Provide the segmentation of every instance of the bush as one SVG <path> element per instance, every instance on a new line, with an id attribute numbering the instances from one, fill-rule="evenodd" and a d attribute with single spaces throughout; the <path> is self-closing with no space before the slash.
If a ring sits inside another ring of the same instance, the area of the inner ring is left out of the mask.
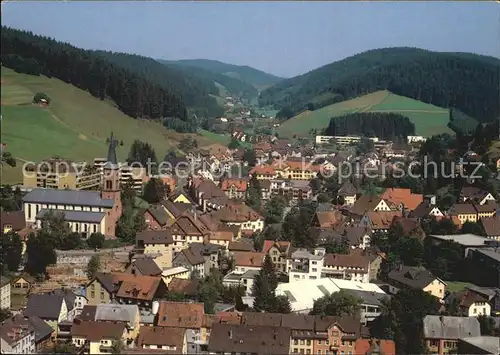
<path id="1" fill-rule="evenodd" d="M 99 233 L 92 233 L 89 238 L 88 237 L 87 243 L 89 247 L 94 249 L 97 248 L 102 248 L 105 238 L 103 234 Z"/>
<path id="2" fill-rule="evenodd" d="M 33 102 L 36 103 L 44 103 L 48 104 L 52 101 L 51 100 L 45 93 L 40 92 L 34 95 Z"/>

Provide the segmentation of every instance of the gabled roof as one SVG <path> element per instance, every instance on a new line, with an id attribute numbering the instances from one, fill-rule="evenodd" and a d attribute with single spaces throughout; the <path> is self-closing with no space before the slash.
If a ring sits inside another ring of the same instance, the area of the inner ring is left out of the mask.
<path id="1" fill-rule="evenodd" d="M 340 188 L 337 193 L 338 196 L 351 196 L 356 195 L 357 191 L 353 184 L 349 181 L 345 181 Z"/>
<path id="2" fill-rule="evenodd" d="M 176 218 L 182 214 L 184 212 L 192 208 L 192 205 L 188 203 L 173 202 L 170 200 L 163 200 L 161 203 L 164 207 L 166 209 Z"/>
<path id="3" fill-rule="evenodd" d="M 264 220 L 262 216 L 244 203 L 229 203 L 224 207 L 211 213 L 211 216 L 217 220 L 226 223 L 230 222 L 238 223 L 242 223 L 250 221 Z"/>
<path id="4" fill-rule="evenodd" d="M 58 320 L 60 312 L 62 307 L 62 303 L 65 302 L 64 297 L 60 295 L 40 294 L 31 294 L 28 298 L 26 309 L 24 311 L 24 315 L 28 317 L 33 316 L 39 317 L 44 320 Z M 67 308 L 71 309 L 70 307 Z"/>
<path id="5" fill-rule="evenodd" d="M 209 230 L 205 224 L 200 221 L 197 214 L 194 214 L 189 211 L 186 211 L 176 218 L 171 227 L 172 234 L 177 235 L 177 234 L 186 235 L 204 235 L 209 233 Z"/>
<path id="6" fill-rule="evenodd" d="M 25 216 L 24 211 L 20 211 L 6 212 L 2 211 L 0 214 L 0 221 L 2 229 L 2 232 L 5 226 L 8 225 L 12 226 L 12 230 L 15 231 L 19 231 L 26 227 Z"/>
<path id="7" fill-rule="evenodd" d="M 340 254 L 326 254 L 324 260 L 324 266 L 331 266 L 344 267 L 349 269 L 356 268 L 360 268 L 364 270 L 364 271 L 368 271 L 369 266 L 371 258 L 370 255 L 359 252 L 352 250 L 348 255 Z"/>
<path id="8" fill-rule="evenodd" d="M 102 339 L 121 339 L 125 330 L 125 324 L 123 323 L 104 322 L 90 321 L 83 321 L 76 319 L 73 324 L 71 328 L 71 335 L 74 337 L 81 337 L 93 342 L 98 341 Z"/>
<path id="9" fill-rule="evenodd" d="M 423 320 L 423 330 L 424 338 L 429 339 L 452 339 L 456 340 L 460 338 L 477 336 L 481 336 L 479 320 L 474 317 L 455 317 L 449 316 L 427 315 Z"/>
<path id="10" fill-rule="evenodd" d="M 477 214 L 477 212 L 473 204 L 465 203 L 457 203 L 453 205 L 452 205 L 449 211 L 448 210 L 449 215 L 474 214 L 473 215 Z"/>
<path id="11" fill-rule="evenodd" d="M 460 193 L 460 197 L 464 198 L 465 199 L 476 199 L 481 200 L 485 198 L 489 193 L 486 191 L 476 187 L 472 186 L 466 186 L 464 187 L 463 187 Z"/>
<path id="12" fill-rule="evenodd" d="M 224 191 L 228 191 L 233 186 L 235 187 L 237 191 L 241 192 L 245 192 L 247 190 L 248 184 L 248 179 L 244 178 L 238 179 L 231 179 L 227 178 L 229 179 L 224 179 L 221 183 L 220 188 Z"/>
<path id="13" fill-rule="evenodd" d="M 403 212 L 397 211 L 382 211 L 378 212 L 370 211 L 366 213 L 371 223 L 371 228 L 374 230 L 385 229 L 389 229 L 395 217 L 401 217 Z"/>
<path id="14" fill-rule="evenodd" d="M 33 189 L 23 197 L 23 202 L 28 203 L 51 204 L 73 205 L 80 206 L 87 206 L 109 208 L 113 207 L 114 203 L 113 199 L 105 199 L 101 198 L 101 194 L 99 191 L 79 190 L 44 189 Z"/>
<path id="15" fill-rule="evenodd" d="M 192 266 L 203 264 L 205 261 L 202 255 L 199 251 L 198 249 L 197 249 L 188 248 L 184 249 L 178 254 L 176 256 L 173 260 L 174 263 L 177 263 L 183 256 L 187 262 Z"/>
<path id="16" fill-rule="evenodd" d="M 333 227 L 343 220 L 342 219 L 342 214 L 340 211 L 336 210 L 334 211 L 330 211 L 316 212 L 314 219 L 317 223 L 319 228 L 326 228 Z"/>
<path id="17" fill-rule="evenodd" d="M 183 346 L 186 329 L 182 328 L 168 327 L 170 328 L 156 326 L 152 327 L 148 326 L 141 326 L 139 334 L 137 339 L 137 343 L 140 348 L 144 347 L 149 348 L 149 346 L 154 345 L 161 347 L 164 346 L 175 346 L 177 351 L 175 351 L 181 355 Z M 164 350 L 164 352 L 169 353 L 169 352 Z"/>
<path id="18" fill-rule="evenodd" d="M 262 252 L 266 254 L 267 254 L 272 247 L 275 246 L 279 249 L 280 252 L 284 253 L 288 251 L 290 251 L 289 250 L 291 246 L 291 242 L 289 241 L 281 241 L 265 240 L 263 244 L 263 247 Z"/>
<path id="19" fill-rule="evenodd" d="M 250 243 L 242 241 L 230 241 L 229 243 L 228 250 L 231 251 L 254 251 L 254 248 L 253 243 Z"/>
<path id="20" fill-rule="evenodd" d="M 204 314 L 204 307 L 203 303 L 172 302 L 166 301 L 162 301 L 160 304 L 158 314 L 158 326 L 167 327 L 177 327 L 191 329 L 199 329 L 202 325 Z"/>
<path id="21" fill-rule="evenodd" d="M 167 213 L 164 208 L 160 205 L 150 205 L 146 211 L 157 221 L 160 226 L 165 226 L 168 222 L 169 221 L 169 217 Z"/>
<path id="22" fill-rule="evenodd" d="M 481 221 L 482 224 L 487 236 L 499 236 L 500 234 L 500 216 L 493 216 L 495 217 L 490 217 L 482 218 Z"/>
<path id="23" fill-rule="evenodd" d="M 388 188 L 381 196 L 382 199 L 388 200 L 398 206 L 403 205 L 406 209 L 410 210 L 414 210 L 423 200 L 423 194 L 413 194 L 410 189 L 398 188 Z"/>
<path id="24" fill-rule="evenodd" d="M 377 206 L 380 202 L 381 198 L 376 196 L 375 196 L 364 195 L 359 198 L 356 201 L 353 206 L 350 207 L 349 211 L 354 214 L 357 215 L 361 216 L 365 213 L 369 211 L 373 211 Z"/>
<path id="25" fill-rule="evenodd" d="M 142 241 L 146 244 L 173 244 L 172 229 L 166 229 L 164 230 L 148 230 L 140 232 L 136 236 L 136 241 Z"/>
<path id="26" fill-rule="evenodd" d="M 402 237 L 406 236 L 415 237 L 421 240 L 423 240 L 426 236 L 425 232 L 424 232 L 418 219 L 414 218 L 408 218 L 400 216 L 395 216 L 392 225 L 399 225 L 402 229 L 403 233 Z"/>
<path id="27" fill-rule="evenodd" d="M 151 276 L 136 275 L 125 273 L 98 273 L 96 276 L 96 280 L 110 293 L 116 293 L 116 296 L 119 297 L 140 300 L 152 300 L 158 288 L 163 281 L 160 276 L 155 277 Z"/>
<path id="28" fill-rule="evenodd" d="M 199 280 L 191 280 L 176 278 L 175 277 L 169 282 L 168 287 L 168 291 L 171 292 L 182 294 L 189 296 L 195 296 L 197 293 L 197 289 L 199 282 Z"/>
<path id="29" fill-rule="evenodd" d="M 152 258 L 144 257 L 146 258 L 139 258 L 133 261 L 132 260 L 132 265 L 139 271 L 141 275 L 150 276 L 157 276 L 161 275 L 162 271 Z"/>
<path id="30" fill-rule="evenodd" d="M 234 262 L 235 266 L 254 267 L 261 267 L 264 261 L 265 255 L 267 255 L 261 252 L 234 252 Z"/>
<path id="31" fill-rule="evenodd" d="M 413 218 L 422 218 L 428 216 L 432 210 L 436 208 L 439 210 L 439 208 L 435 205 L 431 205 L 429 201 L 424 201 L 418 205 L 414 210 L 410 212 L 409 216 Z"/>
<path id="32" fill-rule="evenodd" d="M 435 280 L 436 278 L 431 272 L 425 269 L 420 269 L 401 265 L 400 267 L 393 270 L 388 274 L 388 279 L 396 281 L 409 287 L 419 289 L 423 289 Z"/>

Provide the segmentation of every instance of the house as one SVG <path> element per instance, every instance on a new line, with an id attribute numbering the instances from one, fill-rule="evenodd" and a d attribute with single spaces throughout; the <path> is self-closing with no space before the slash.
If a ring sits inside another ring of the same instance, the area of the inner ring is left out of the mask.
<path id="1" fill-rule="evenodd" d="M 195 280 L 183 279 L 174 277 L 168 284 L 168 292 L 177 294 L 182 295 L 186 298 L 195 298 L 197 295 L 197 288 L 199 284 L 199 280 L 193 279 Z"/>
<path id="2" fill-rule="evenodd" d="M 68 308 L 73 308 L 72 305 L 68 307 L 65 300 L 65 297 L 61 295 L 41 294 L 31 294 L 28 298 L 26 309 L 24 310 L 23 315 L 27 317 L 37 317 L 45 321 L 55 332 L 57 337 L 58 328 L 58 324 L 68 319 Z"/>
<path id="3" fill-rule="evenodd" d="M 243 240 L 239 240 L 239 241 L 230 241 L 227 249 L 229 253 L 240 251 L 244 251 L 248 252 L 251 251 L 255 251 L 253 244 L 253 242 L 251 242 Z"/>
<path id="4" fill-rule="evenodd" d="M 72 290 L 68 289 L 56 289 L 51 291 L 46 292 L 42 293 L 45 294 L 55 296 L 60 296 L 64 298 L 66 304 L 67 310 L 67 316 L 66 320 L 72 322 L 74 318 L 82 312 L 84 306 L 87 304 L 88 300 L 82 295 Z"/>
<path id="5" fill-rule="evenodd" d="M 446 296 L 445 302 L 449 303 L 455 301 L 458 303 L 459 308 L 461 315 L 471 317 L 477 317 L 481 315 L 486 316 L 491 316 L 491 306 L 487 297 L 478 292 L 471 289 L 465 289 L 454 293 L 451 293 L 447 298 Z"/>
<path id="6" fill-rule="evenodd" d="M 463 338 L 481 336 L 479 321 L 474 317 L 458 317 L 431 315 L 426 315 L 423 320 L 423 335 L 427 351 L 434 354 L 440 354 L 452 353 L 457 350 L 458 339 Z"/>
<path id="7" fill-rule="evenodd" d="M 191 249 L 197 249 L 198 253 L 202 255 L 205 261 L 205 275 L 208 275 L 211 269 L 218 269 L 219 265 L 219 257 L 223 249 L 222 245 L 211 243 L 191 243 L 190 246 Z"/>
<path id="8" fill-rule="evenodd" d="M 500 267 L 500 250 L 497 248 L 472 248 L 468 250 L 467 257 L 470 275 L 476 275 L 475 283 L 482 286 L 500 288 L 500 274 L 498 271 Z"/>
<path id="9" fill-rule="evenodd" d="M 264 226 L 264 217 L 259 214 L 252 209 L 244 203 L 231 203 L 218 210 L 213 212 L 210 214 L 215 220 L 219 221 L 228 225 L 234 225 L 238 226 L 243 230 L 250 230 L 254 232 L 259 232 L 263 230 Z"/>
<path id="10" fill-rule="evenodd" d="M 476 209 L 477 213 L 477 219 L 480 220 L 483 218 L 486 218 L 495 216 L 498 209 L 498 203 L 489 201 L 485 203 L 481 205 L 482 204 L 474 204 L 474 208 Z"/>
<path id="11" fill-rule="evenodd" d="M 378 212 L 370 211 L 364 214 L 358 225 L 358 226 L 366 228 L 371 230 L 374 232 L 378 232 L 387 233 L 389 230 L 395 217 L 402 217 L 402 213 L 399 211 L 383 211 Z M 384 200 L 381 200 L 382 203 Z"/>
<path id="12" fill-rule="evenodd" d="M 174 241 L 173 248 L 174 253 L 177 253 L 186 248 L 193 242 L 202 243 L 209 240 L 211 230 L 202 221 L 197 212 L 186 211 L 174 221 L 170 228 L 171 233 Z"/>
<path id="13" fill-rule="evenodd" d="M 343 217 L 341 211 L 337 210 L 329 210 L 327 211 L 316 211 L 311 222 L 311 227 L 322 228 L 334 228 L 343 222 Z"/>
<path id="14" fill-rule="evenodd" d="M 396 355 L 395 344 L 393 340 L 381 339 L 357 339 L 355 345 L 355 349 L 354 354 L 359 355 L 381 354 L 388 355 Z"/>
<path id="15" fill-rule="evenodd" d="M 147 257 L 138 258 L 137 257 L 133 259 L 128 267 L 127 266 L 126 272 L 134 275 L 151 276 L 161 276 L 162 270 L 154 260 L 153 258 Z"/>
<path id="16" fill-rule="evenodd" d="M 500 216 L 493 216 L 495 217 L 490 217 L 482 218 L 480 221 L 486 234 L 487 238 L 495 240 L 500 241 Z"/>
<path id="17" fill-rule="evenodd" d="M 462 225 L 466 222 L 470 222 L 474 223 L 478 221 L 478 217 L 477 212 L 473 204 L 467 203 L 457 203 L 452 205 L 448 212 L 449 216 L 456 216 L 459 220 Z"/>
<path id="18" fill-rule="evenodd" d="M 382 199 L 387 200 L 393 203 L 399 209 L 404 209 L 408 211 L 415 210 L 423 201 L 423 194 L 416 194 L 412 193 L 410 189 L 400 188 L 389 188 L 380 196 Z"/>
<path id="19" fill-rule="evenodd" d="M 268 326 L 255 326 L 215 323 L 212 328 L 210 338 L 208 345 L 208 351 L 213 354 L 223 354 L 227 353 L 238 354 L 252 353 L 253 354 L 286 354 L 290 353 L 290 343 L 291 329 L 287 328 Z"/>
<path id="20" fill-rule="evenodd" d="M 233 254 L 234 260 L 234 272 L 242 274 L 249 270 L 260 270 L 264 261 L 265 254 L 261 252 L 236 252 Z"/>
<path id="21" fill-rule="evenodd" d="M 500 288 L 488 287 L 483 287 L 475 285 L 467 285 L 466 288 L 486 298 L 488 303 L 491 305 L 492 313 L 494 313 L 500 311 Z"/>
<path id="22" fill-rule="evenodd" d="M 353 248 L 365 249 L 370 247 L 371 241 L 372 231 L 366 227 L 352 226 L 346 226 L 335 229 L 336 234 L 341 238 L 335 238 L 337 242 L 341 241 L 343 237 L 346 238 L 350 246 Z"/>
<path id="23" fill-rule="evenodd" d="M 178 328 L 185 329 L 186 335 L 187 353 L 190 354 L 201 353 L 201 345 L 206 345 L 206 339 L 203 339 L 201 332 L 205 315 L 203 303 L 170 302 L 166 301 L 160 301 L 156 325 L 157 327 Z"/>
<path id="24" fill-rule="evenodd" d="M 262 252 L 270 256 L 273 263 L 276 271 L 286 273 L 287 269 L 287 260 L 290 256 L 291 252 L 291 242 L 287 241 L 282 241 L 264 240 Z"/>
<path id="25" fill-rule="evenodd" d="M 35 279 L 31 276 L 27 274 L 25 274 L 16 277 L 12 279 L 11 286 L 12 288 L 19 289 L 27 289 L 27 290 L 31 289 L 35 281 Z"/>
<path id="26" fill-rule="evenodd" d="M 150 205 L 144 213 L 144 217 L 146 222 L 147 228 L 154 230 L 163 229 L 168 226 L 171 219 L 168 213 L 162 205 Z"/>
<path id="27" fill-rule="evenodd" d="M 158 327 L 142 326 L 137 341 L 137 346 L 141 349 L 160 349 L 164 351 L 163 353 L 167 353 L 187 354 L 187 331 L 183 328 L 176 328 L 172 327 L 168 328 L 164 327 Z"/>
<path id="28" fill-rule="evenodd" d="M 248 179 L 243 178 L 236 179 L 232 178 L 230 179 L 224 179 L 220 182 L 220 186 L 221 190 L 225 192 L 227 196 L 231 199 L 245 199 L 246 193 L 248 186 Z"/>
<path id="29" fill-rule="evenodd" d="M 338 278 L 360 282 L 368 282 L 377 278 L 380 268 L 381 258 L 378 254 L 373 256 L 366 252 L 360 249 L 355 250 L 351 249 L 349 254 L 326 254 L 324 260 L 324 265 L 321 273 L 322 277 L 329 277 Z"/>
<path id="30" fill-rule="evenodd" d="M 353 184 L 349 181 L 345 181 L 340 188 L 337 193 L 338 198 L 342 199 L 343 200 L 339 203 L 346 205 L 351 206 L 356 202 L 356 197 L 357 191 Z"/>
<path id="31" fill-rule="evenodd" d="M 79 318 L 80 320 L 85 321 L 107 322 L 124 324 L 126 333 L 123 335 L 123 339 L 126 343 L 128 345 L 132 344 L 138 336 L 140 327 L 140 312 L 137 305 L 127 304 L 100 304 L 96 306 L 85 306 Z"/>
<path id="32" fill-rule="evenodd" d="M 2 211 L 0 214 L 0 224 L 2 233 L 5 234 L 11 231 L 16 232 L 23 230 L 26 226 L 25 216 L 23 211 L 18 211 L 8 212 Z"/>
<path id="33" fill-rule="evenodd" d="M 189 248 L 180 251 L 175 257 L 172 262 L 172 265 L 175 267 L 183 266 L 189 270 L 191 275 L 195 275 L 195 277 L 203 279 L 205 276 L 205 260 L 199 249 Z"/>
<path id="34" fill-rule="evenodd" d="M 460 198 L 462 202 L 466 202 L 475 203 L 482 205 L 490 201 L 497 201 L 492 194 L 486 191 L 476 187 L 471 186 L 467 186 L 463 187 L 460 193 Z"/>
<path id="35" fill-rule="evenodd" d="M 272 166 L 268 165 L 258 165 L 253 168 L 249 171 L 250 176 L 254 176 L 259 180 L 273 180 L 278 178 L 278 174 L 276 170 Z"/>
<path id="36" fill-rule="evenodd" d="M 168 228 L 163 230 L 148 230 L 137 233 L 136 238 L 136 244 L 135 253 L 141 255 L 154 258 L 155 263 L 156 263 L 160 269 L 167 268 L 172 266 L 172 257 L 174 245 L 174 240 L 172 234 L 172 229 Z"/>
<path id="37" fill-rule="evenodd" d="M 325 255 L 325 248 L 316 248 L 312 254 L 307 249 L 298 249 L 291 253 L 290 257 L 287 260 L 286 273 L 288 274 L 290 282 L 293 282 L 308 279 L 320 279 L 323 268 Z"/>
<path id="38" fill-rule="evenodd" d="M 174 278 L 189 279 L 191 278 L 191 271 L 187 268 L 183 266 L 179 266 L 175 267 L 169 268 L 163 270 L 162 273 L 162 277 L 164 284 L 168 287 L 170 283 Z"/>
<path id="39" fill-rule="evenodd" d="M 275 196 L 277 195 L 284 196 L 290 203 L 294 201 L 310 199 L 312 196 L 312 189 L 308 181 L 302 180 L 291 180 L 275 179 L 270 181 L 270 193 Z"/>
<path id="40" fill-rule="evenodd" d="M 443 212 L 437 207 L 436 202 L 436 195 L 427 195 L 429 196 L 424 196 L 424 200 L 412 211 L 410 212 L 409 217 L 414 218 L 421 219 L 428 216 L 433 217 L 437 219 L 443 218 L 444 216 Z"/>
<path id="41" fill-rule="evenodd" d="M 116 342 L 124 342 L 126 339 L 126 327 L 124 323 L 118 322 L 117 323 L 111 322 L 83 321 L 76 318 L 71 328 L 71 334 L 72 344 L 85 353 L 90 354 L 102 354 L 111 353 L 113 347 Z"/>
<path id="42" fill-rule="evenodd" d="M 8 277 L 0 276 L 0 309 L 5 309 L 9 310 L 11 307 L 11 281 Z"/>
<path id="43" fill-rule="evenodd" d="M 54 331 L 53 328 L 40 318 L 35 316 L 27 317 L 21 314 L 18 314 L 11 318 L 11 319 L 14 324 L 22 328 L 27 329 L 31 327 L 35 333 L 35 349 L 38 354 L 41 350 L 51 345 Z"/>
<path id="44" fill-rule="evenodd" d="M 488 336 L 478 336 L 476 337 L 467 337 L 458 339 L 458 354 L 500 354 L 500 337 Z"/>
<path id="45" fill-rule="evenodd" d="M 190 193 L 191 198 L 200 206 L 202 211 L 207 212 L 219 209 L 226 205 L 229 201 L 229 199 L 225 192 L 220 189 L 213 181 L 206 179 L 194 179 L 191 177 L 189 177 L 187 183 L 187 189 Z"/>
<path id="46" fill-rule="evenodd" d="M 390 294 L 395 294 L 402 288 L 420 289 L 436 297 L 442 302 L 445 296 L 446 283 L 440 279 L 432 275 L 431 271 L 421 268 L 422 269 L 400 265 L 399 267 L 388 273 L 388 281 L 390 285 L 389 290 Z"/>
<path id="47" fill-rule="evenodd" d="M 122 303 L 137 304 L 140 309 L 151 309 L 153 300 L 163 297 L 166 291 L 166 286 L 161 277 L 143 276 L 124 273 L 98 273 L 94 279 L 86 287 L 86 293 L 89 305 L 96 305 L 102 303 L 109 303 L 112 299 Z"/>
<path id="48" fill-rule="evenodd" d="M 19 317 L 15 316 L 4 321 L 0 325 L 0 338 L 1 352 L 4 354 L 32 354 L 36 353 L 35 334 L 35 330 L 29 322 L 20 321 Z"/>
<path id="49" fill-rule="evenodd" d="M 225 286 L 232 287 L 243 287 L 246 296 L 252 296 L 253 290 L 253 286 L 255 278 L 259 273 L 259 270 L 248 270 L 243 273 L 237 272 L 231 272 L 224 276 L 222 281 Z"/>
<path id="50" fill-rule="evenodd" d="M 122 212 L 122 205 L 120 197 L 120 174 L 115 152 L 116 141 L 111 134 L 107 163 L 104 165 L 101 191 L 71 190 L 36 188 L 27 193 L 23 198 L 23 209 L 27 226 L 34 225 L 40 226 L 40 221 L 48 212 L 53 211 L 63 213 L 72 231 L 82 233 L 87 236 L 92 233 L 99 232 L 110 238 L 115 238 L 115 226 Z"/>
<path id="51" fill-rule="evenodd" d="M 426 236 L 426 234 L 423 229 L 420 222 L 417 218 L 412 218 L 396 216 L 392 222 L 392 226 L 398 226 L 403 233 L 400 237 L 412 237 L 417 239 L 423 242 Z"/>

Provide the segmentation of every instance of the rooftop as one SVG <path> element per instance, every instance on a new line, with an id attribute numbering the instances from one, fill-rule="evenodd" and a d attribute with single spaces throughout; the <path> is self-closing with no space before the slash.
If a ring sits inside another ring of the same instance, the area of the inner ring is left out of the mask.
<path id="1" fill-rule="evenodd" d="M 488 238 L 469 233 L 468 234 L 446 235 L 429 235 L 433 238 L 445 241 L 452 241 L 457 243 L 463 246 L 480 246 L 485 245 L 485 241 L 489 239 Z"/>
<path id="2" fill-rule="evenodd" d="M 174 267 L 165 269 L 162 271 L 162 276 L 165 277 L 166 277 L 179 274 L 182 273 L 190 271 L 185 267 L 181 266 L 178 267 Z"/>
<path id="3" fill-rule="evenodd" d="M 114 201 L 110 199 L 102 199 L 100 191 L 74 190 L 46 189 L 38 188 L 32 190 L 23 197 L 23 202 L 28 203 L 55 204 L 83 206 L 100 207 L 109 208 L 113 207 Z"/>

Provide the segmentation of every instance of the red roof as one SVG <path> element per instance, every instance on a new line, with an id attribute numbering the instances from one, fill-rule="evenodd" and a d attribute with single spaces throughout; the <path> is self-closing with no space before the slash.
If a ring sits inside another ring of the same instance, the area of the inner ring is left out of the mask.
<path id="1" fill-rule="evenodd" d="M 388 200 L 397 205 L 403 204 L 407 209 L 412 210 L 416 209 L 419 204 L 423 202 L 423 194 L 413 194 L 410 189 L 398 188 L 388 188 L 380 197 L 383 199 Z"/>
<path id="2" fill-rule="evenodd" d="M 287 250 L 291 243 L 288 241 L 281 241 L 265 240 L 263 246 L 262 252 L 267 254 L 269 252 L 270 248 L 276 244 L 277 244 L 280 250 L 283 249 Z"/>

